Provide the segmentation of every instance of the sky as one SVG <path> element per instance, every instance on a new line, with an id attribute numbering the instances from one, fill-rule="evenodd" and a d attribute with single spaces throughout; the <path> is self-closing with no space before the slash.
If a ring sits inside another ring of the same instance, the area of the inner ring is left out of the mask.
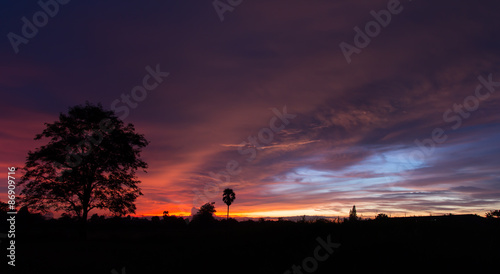
<path id="1" fill-rule="evenodd" d="M 164 210 L 187 217 L 205 202 L 215 202 L 217 215 L 224 216 L 227 209 L 222 200 L 222 189 L 230 187 L 237 195 L 230 209 L 231 216 L 270 217 L 304 215 L 345 216 L 355 204 L 359 215 L 367 217 L 382 213 L 393 216 L 443 214 L 480 214 L 500 208 L 500 112 L 500 38 L 499 2 L 491 0 L 469 1 L 329 1 L 325 0 L 307 1 L 222 0 L 210 1 L 115 1 L 42 0 L 38 1 L 5 1 L 1 4 L 0 45 L 0 167 L 23 166 L 28 152 L 47 143 L 33 138 L 70 107 L 90 102 L 114 111 L 126 123 L 132 123 L 150 142 L 140 156 L 149 164 L 148 173 L 138 172 L 143 194 L 137 201 L 137 216 L 161 215 Z M 7 181 L 2 179 L 0 187 L 6 201 Z"/>

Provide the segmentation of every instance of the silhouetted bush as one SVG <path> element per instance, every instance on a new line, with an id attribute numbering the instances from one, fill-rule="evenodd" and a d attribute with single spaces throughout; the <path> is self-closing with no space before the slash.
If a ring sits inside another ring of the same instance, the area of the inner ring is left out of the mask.
<path id="1" fill-rule="evenodd" d="M 388 215 L 383 213 L 379 213 L 376 217 L 375 219 L 378 220 L 385 220 L 389 219 Z"/>
<path id="2" fill-rule="evenodd" d="M 211 227 L 215 224 L 216 221 L 213 215 L 216 211 L 214 206 L 214 202 L 210 203 L 207 203 L 202 206 L 199 210 L 193 217 L 191 223 L 190 221 L 190 226 L 201 228 L 200 227 L 206 228 Z"/>

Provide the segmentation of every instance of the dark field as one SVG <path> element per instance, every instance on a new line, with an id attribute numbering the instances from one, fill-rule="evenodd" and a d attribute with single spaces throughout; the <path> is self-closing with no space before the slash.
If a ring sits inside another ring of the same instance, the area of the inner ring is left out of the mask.
<path id="1" fill-rule="evenodd" d="M 78 225 L 69 221 L 18 220 L 16 235 L 16 267 L 7 267 L 6 257 L 2 256 L 2 273 L 65 273 L 69 274 L 86 273 L 307 273 L 409 273 L 448 273 L 469 266 L 476 268 L 475 273 L 483 272 L 489 266 L 497 270 L 500 259 L 500 220 L 468 215 L 462 216 L 423 217 L 349 222 L 339 224 L 319 221 L 314 222 L 266 221 L 253 222 L 219 221 L 206 225 L 187 225 L 177 219 L 155 222 L 133 219 L 109 219 L 89 223 L 87 241 L 79 240 Z M 330 254 L 317 242 L 318 237 L 327 242 L 329 236 L 331 243 L 342 244 Z M 313 259 L 316 248 L 321 261 Z M 2 241 L 2 253 L 7 249 L 6 241 Z M 301 266 L 293 271 L 293 265 Z"/>

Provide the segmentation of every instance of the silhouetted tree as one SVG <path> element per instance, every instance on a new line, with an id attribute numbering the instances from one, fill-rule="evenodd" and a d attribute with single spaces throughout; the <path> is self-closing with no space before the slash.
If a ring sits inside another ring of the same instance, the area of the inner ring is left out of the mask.
<path id="1" fill-rule="evenodd" d="M 223 201 L 227 206 L 227 220 L 229 217 L 229 207 L 235 199 L 235 194 L 232 189 L 228 188 L 225 188 L 223 192 Z"/>
<path id="2" fill-rule="evenodd" d="M 23 196 L 22 203 L 32 209 L 43 213 L 52 209 L 56 211 L 61 210 L 76 216 L 82 223 L 84 233 L 89 211 L 95 208 L 108 210 L 117 215 L 124 215 L 128 213 L 135 213 L 136 208 L 134 203 L 137 197 L 142 194 L 138 186 L 140 182 L 136 176 L 136 170 L 141 168 L 145 171 L 147 164 L 140 159 L 140 152 L 148 143 L 144 136 L 136 133 L 133 124 L 126 125 L 116 117 L 114 112 L 103 110 L 102 105 L 85 104 L 69 108 L 68 114 L 59 114 L 59 120 L 51 124 L 45 123 L 46 127 L 41 134 L 36 134 L 35 141 L 44 138 L 49 138 L 48 144 L 40 147 L 33 152 L 29 152 L 24 169 L 25 173 L 19 184 L 24 186 L 21 192 Z"/>
<path id="3" fill-rule="evenodd" d="M 197 213 L 193 216 L 193 218 L 192 223 L 196 225 L 197 224 L 203 224 L 203 225 L 212 223 L 216 220 L 213 216 L 213 215 L 216 211 L 214 206 L 215 202 L 211 202 L 213 203 L 207 203 L 201 206 Z"/>
<path id="4" fill-rule="evenodd" d="M 95 223 L 103 222 L 105 219 L 105 217 L 104 216 L 100 216 L 96 213 L 94 214 L 90 217 L 90 222 Z"/>
<path id="5" fill-rule="evenodd" d="M 296 222 L 301 223 L 306 223 L 306 215 L 302 215 L 304 216 L 301 216 L 299 220 Z"/>
<path id="6" fill-rule="evenodd" d="M 356 211 L 356 209 L 355 204 L 351 210 L 350 209 L 349 216 L 349 221 L 357 221 L 358 219 Z"/>
<path id="7" fill-rule="evenodd" d="M 389 218 L 387 214 L 381 213 L 379 213 L 376 217 L 375 219 L 378 220 L 385 220 Z"/>
<path id="8" fill-rule="evenodd" d="M 160 221 L 160 220 L 159 216 L 153 216 L 151 220 L 153 223 L 159 223 Z"/>
<path id="9" fill-rule="evenodd" d="M 329 220 L 324 218 L 318 218 L 316 219 L 315 219 L 314 223 L 319 224 L 328 224 L 333 222 Z"/>
<path id="10" fill-rule="evenodd" d="M 7 203 L 0 201 L 0 211 L 2 211 L 7 212 L 8 210 L 8 203 Z"/>
<path id="11" fill-rule="evenodd" d="M 207 203 L 201 206 L 197 213 L 197 215 L 212 215 L 216 212 L 214 204 L 216 203 L 214 202 L 210 203 Z"/>
<path id="12" fill-rule="evenodd" d="M 488 212 L 486 214 L 487 219 L 488 218 L 500 218 L 500 210 L 492 210 Z"/>

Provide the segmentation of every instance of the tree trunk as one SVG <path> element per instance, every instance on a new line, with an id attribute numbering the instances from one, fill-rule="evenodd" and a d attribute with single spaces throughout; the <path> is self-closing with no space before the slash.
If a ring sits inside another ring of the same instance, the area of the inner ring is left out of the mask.
<path id="1" fill-rule="evenodd" d="M 228 204 L 227 215 L 227 221 L 229 217 L 229 206 Z"/>
<path id="2" fill-rule="evenodd" d="M 82 218 L 80 221 L 80 239 L 84 241 L 87 239 L 87 224 L 88 210 L 84 209 L 83 211 Z"/>
<path id="3" fill-rule="evenodd" d="M 87 180 L 85 184 L 85 187 L 83 193 L 82 205 L 83 213 L 82 211 L 81 229 L 80 234 L 81 240 L 85 241 L 87 238 L 87 221 L 89 210 L 89 205 L 91 197 L 92 181 L 93 180 Z"/>

